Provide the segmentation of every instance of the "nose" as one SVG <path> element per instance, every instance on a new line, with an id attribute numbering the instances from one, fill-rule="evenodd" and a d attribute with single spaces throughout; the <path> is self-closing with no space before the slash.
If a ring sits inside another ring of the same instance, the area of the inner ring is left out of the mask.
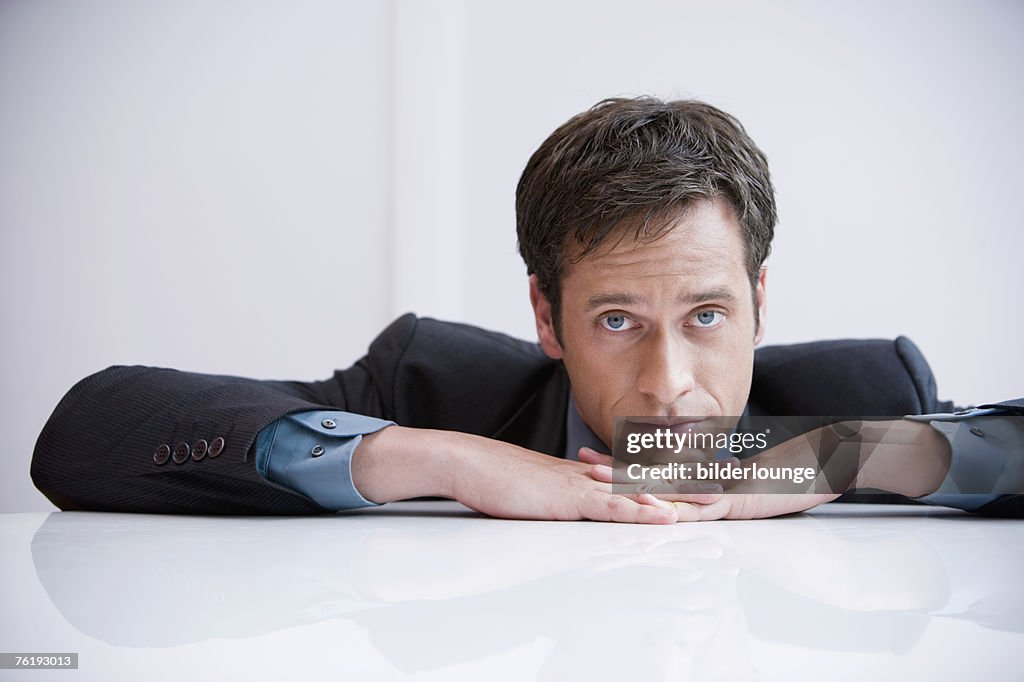
<path id="1" fill-rule="evenodd" d="M 637 389 L 642 393 L 649 396 L 661 406 L 672 406 L 681 397 L 695 388 L 695 368 L 696 358 L 684 339 L 678 338 L 669 331 L 651 337 L 643 349 L 640 360 L 641 364 L 637 379 Z"/>

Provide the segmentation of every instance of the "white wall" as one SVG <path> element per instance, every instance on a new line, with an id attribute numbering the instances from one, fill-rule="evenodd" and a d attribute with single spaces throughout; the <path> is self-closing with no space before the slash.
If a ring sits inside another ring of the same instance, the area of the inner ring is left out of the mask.
<path id="1" fill-rule="evenodd" d="M 1022 88 L 1024 5 L 1005 2 L 727 2 L 611 1 L 173 2 L 18 0 L 0 4 L 0 299 L 2 318 L 0 421 L 6 434 L 0 511 L 51 509 L 29 482 L 28 464 L 35 437 L 62 392 L 81 376 L 112 363 L 142 363 L 265 377 L 321 378 L 354 360 L 388 320 L 407 309 L 532 337 L 523 266 L 515 252 L 513 192 L 528 155 L 557 124 L 605 96 L 648 94 L 705 98 L 737 115 L 770 157 L 782 215 L 769 276 L 769 344 L 821 338 L 912 336 L 936 369 L 941 395 L 967 403 L 1022 395 L 1023 361 L 1015 349 L 1024 327 L 1019 303 L 1009 300 L 1024 244 L 1015 207 L 1024 182 L 1024 94 Z"/>
<path id="2" fill-rule="evenodd" d="M 392 135 L 392 7 L 383 3 L 156 1 L 69 1 L 0 3 L 0 225 L 2 229 L 0 292 L 3 307 L 2 400 L 5 470 L 0 510 L 52 508 L 31 485 L 28 466 L 35 437 L 60 396 L 76 379 L 111 364 L 138 363 L 265 377 L 322 378 L 359 356 L 390 317 Z"/>

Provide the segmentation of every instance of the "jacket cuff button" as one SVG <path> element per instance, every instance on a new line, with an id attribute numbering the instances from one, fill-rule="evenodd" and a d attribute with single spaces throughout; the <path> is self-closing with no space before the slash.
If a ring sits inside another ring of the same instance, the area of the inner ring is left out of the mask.
<path id="1" fill-rule="evenodd" d="M 165 464 L 170 457 L 171 453 L 170 445 L 162 444 L 156 450 L 153 455 L 154 464 L 161 465 Z"/>

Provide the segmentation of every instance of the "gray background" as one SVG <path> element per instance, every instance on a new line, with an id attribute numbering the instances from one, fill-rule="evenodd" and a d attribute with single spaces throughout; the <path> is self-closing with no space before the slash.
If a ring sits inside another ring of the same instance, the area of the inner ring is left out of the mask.
<path id="1" fill-rule="evenodd" d="M 2 332 L 0 415 L 4 438 L 0 512 L 51 509 L 27 474 L 34 439 L 55 403 L 74 381 L 109 364 L 139 363 L 271 378 L 316 379 L 353 362 L 387 321 L 404 311 L 468 322 L 533 338 L 524 269 L 515 252 L 513 192 L 528 155 L 559 123 L 605 96 L 645 94 L 705 98 L 739 117 L 770 158 L 778 193 L 781 223 L 769 269 L 768 344 L 837 337 L 911 337 L 921 346 L 938 376 L 940 396 L 968 403 L 1024 395 L 1016 269 L 1023 245 L 1017 208 L 1024 183 L 1024 99 L 1022 93 L 1024 5 L 1017 2 L 693 2 L 564 0 L 560 2 L 259 2 L 6 0 L 0 4 L 0 301 Z"/>

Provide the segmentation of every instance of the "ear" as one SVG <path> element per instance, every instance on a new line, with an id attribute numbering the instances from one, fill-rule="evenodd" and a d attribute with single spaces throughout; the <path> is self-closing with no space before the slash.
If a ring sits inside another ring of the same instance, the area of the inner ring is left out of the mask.
<path id="1" fill-rule="evenodd" d="M 562 349 L 555 331 L 552 313 L 551 304 L 539 288 L 536 275 L 529 275 L 530 300 L 534 314 L 537 333 L 540 344 L 546 355 L 553 359 L 559 359 L 563 357 Z"/>
<path id="2" fill-rule="evenodd" d="M 761 266 L 755 292 L 755 298 L 758 311 L 758 327 L 755 333 L 754 344 L 757 345 L 762 341 L 765 334 L 766 328 L 767 303 L 766 298 L 766 267 Z"/>

